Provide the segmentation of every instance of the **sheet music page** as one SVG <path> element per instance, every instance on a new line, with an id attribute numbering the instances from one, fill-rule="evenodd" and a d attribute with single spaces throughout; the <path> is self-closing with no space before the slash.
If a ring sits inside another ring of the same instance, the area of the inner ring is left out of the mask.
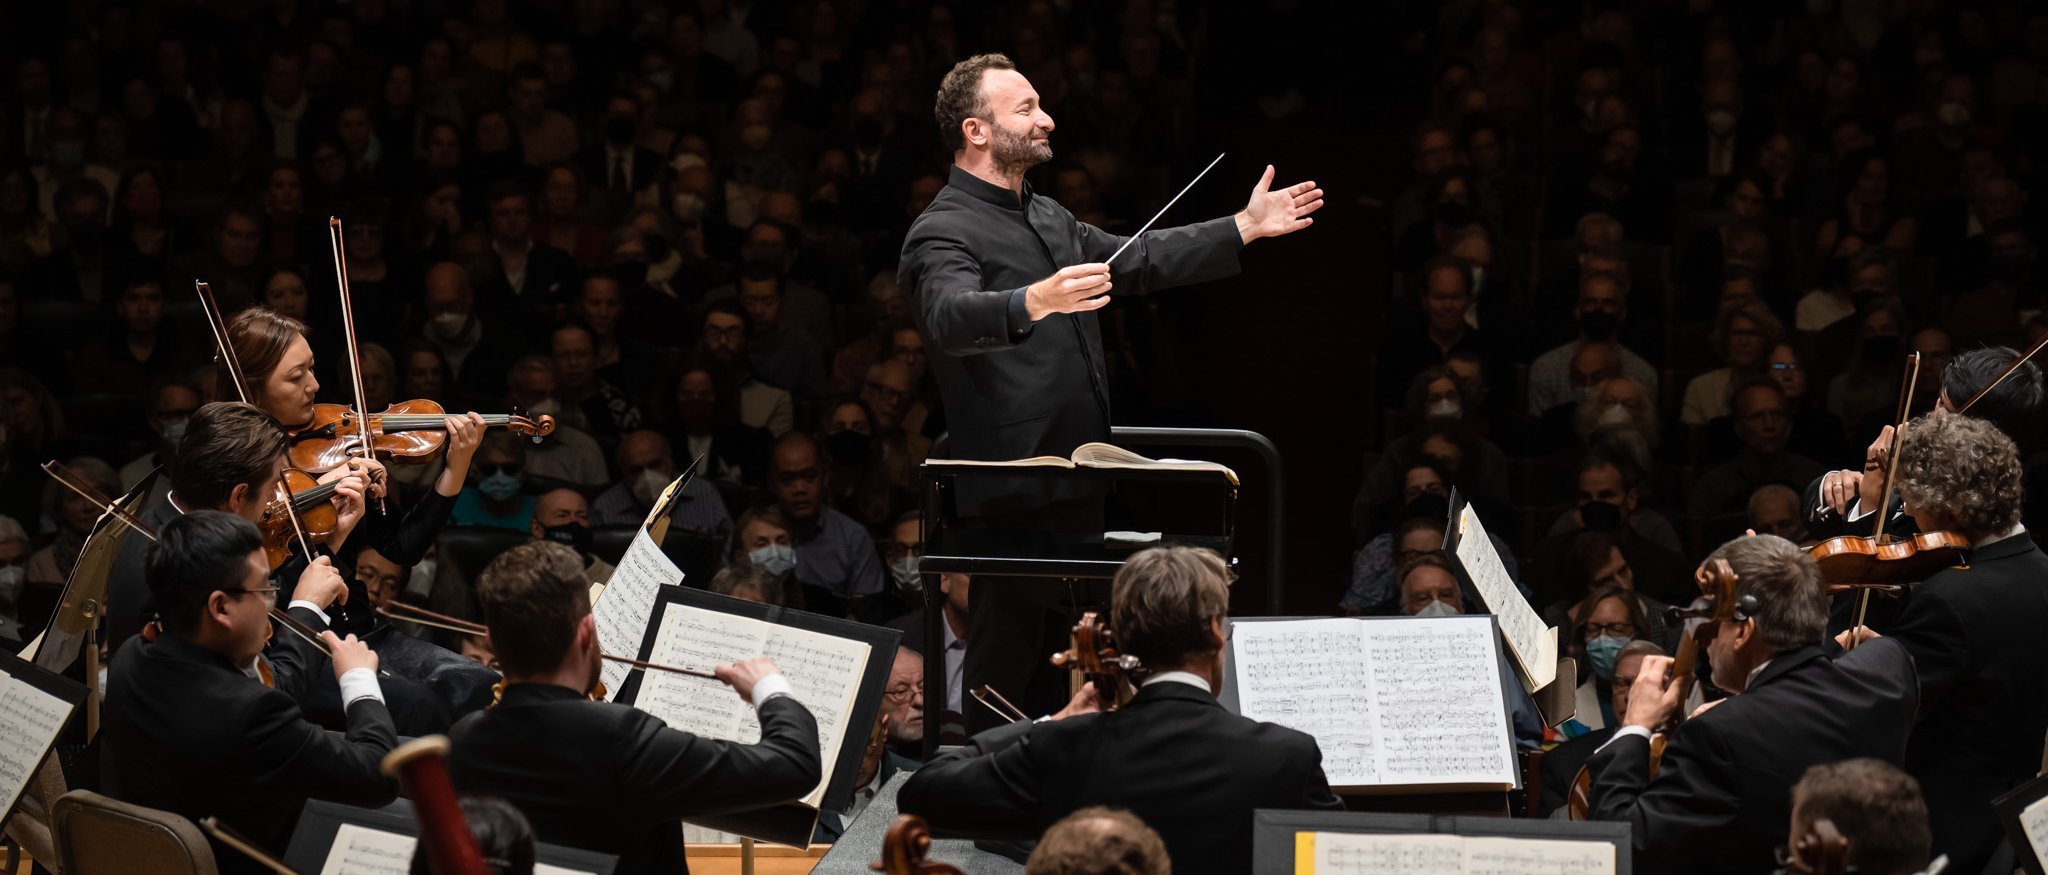
<path id="1" fill-rule="evenodd" d="M 2019 819 L 2022 830 L 2027 839 L 2032 851 L 2039 860 L 2048 863 L 2048 796 L 2024 807 L 2021 811 Z"/>
<path id="2" fill-rule="evenodd" d="M 1612 875 L 1616 871 L 1615 846 L 1603 841 L 1582 841 L 1473 836 L 1465 838 L 1465 872 L 1469 875 Z"/>
<path id="3" fill-rule="evenodd" d="M 681 584 L 683 573 L 662 551 L 645 528 L 639 530 L 616 566 L 616 570 L 593 605 L 593 613 L 599 636 L 600 650 L 615 655 L 633 657 L 638 654 L 661 586 Z M 612 701 L 633 669 L 627 665 L 606 660 L 600 676 L 606 689 L 606 701 Z"/>
<path id="4" fill-rule="evenodd" d="M 1376 726 L 1381 777 L 1387 783 L 1514 784 L 1517 771 L 1490 621 L 1486 617 L 1468 616 L 1364 622 L 1364 649 Z"/>
<path id="5" fill-rule="evenodd" d="M 1364 685 L 1367 679 L 1361 622 L 1347 619 L 1236 623 L 1232 628 L 1230 656 L 1241 716 L 1302 731 L 1315 738 L 1322 752 L 1324 772 L 1333 787 L 1381 784 L 1376 747 L 1376 724 Z"/>
<path id="6" fill-rule="evenodd" d="M 344 823 L 339 826 L 328 855 L 320 871 L 320 875 L 408 875 L 416 842 L 416 837 Z"/>
<path id="7" fill-rule="evenodd" d="M 542 862 L 536 861 L 533 868 L 534 875 L 593 875 L 593 873 L 556 866 Z"/>
<path id="8" fill-rule="evenodd" d="M 1526 691 L 1533 692 L 1553 682 L 1556 674 L 1556 630 L 1546 625 L 1539 614 L 1532 608 L 1508 575 L 1475 511 L 1468 503 L 1460 512 L 1458 522 L 1460 537 L 1456 555 L 1488 608 L 1499 619 L 1500 627 L 1518 667 L 1521 681 Z"/>
<path id="9" fill-rule="evenodd" d="M 831 779 L 837 755 L 847 734 L 846 717 L 851 711 L 872 648 L 866 643 L 704 609 L 665 603 L 651 661 L 680 667 L 707 668 L 761 655 L 772 659 L 791 684 L 793 695 L 817 720 L 823 767 L 820 784 L 801 800 L 815 809 Z M 728 687 L 717 681 L 664 672 L 647 672 L 635 705 L 676 728 L 702 736 L 749 744 L 759 742 L 760 728 L 756 713 Z"/>
<path id="10" fill-rule="evenodd" d="M 0 795 L 0 817 L 9 811 L 35 774 L 49 746 L 61 730 L 72 710 L 69 702 L 45 692 L 24 681 L 0 671 Z"/>
<path id="11" fill-rule="evenodd" d="M 1465 871 L 1462 838 L 1454 835 L 1415 834 L 1364 834 L 1325 832 L 1296 833 L 1296 874 L 1301 875 L 1454 875 Z"/>

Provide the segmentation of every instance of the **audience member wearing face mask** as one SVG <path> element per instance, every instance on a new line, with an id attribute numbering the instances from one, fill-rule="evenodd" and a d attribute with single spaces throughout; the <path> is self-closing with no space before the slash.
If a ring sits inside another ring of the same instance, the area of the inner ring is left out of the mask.
<path id="1" fill-rule="evenodd" d="M 593 527 L 640 526 L 680 471 L 674 460 L 668 439 L 657 432 L 642 430 L 623 435 L 618 446 L 617 466 L 621 479 L 598 495 L 591 505 L 590 518 Z M 671 496 L 669 515 L 671 530 L 709 536 L 723 534 L 732 530 L 732 520 L 719 493 L 709 478 L 694 476 Z"/>

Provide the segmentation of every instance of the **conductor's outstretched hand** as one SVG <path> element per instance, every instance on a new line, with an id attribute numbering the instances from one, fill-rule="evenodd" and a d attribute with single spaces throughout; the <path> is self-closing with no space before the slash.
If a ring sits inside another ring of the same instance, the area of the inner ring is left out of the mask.
<path id="1" fill-rule="evenodd" d="M 1109 268 L 1106 263 L 1085 263 L 1062 268 L 1054 274 L 1028 287 L 1025 293 L 1025 308 L 1030 319 L 1035 322 L 1055 313 L 1068 313 L 1095 310 L 1107 305 L 1111 300 L 1108 294 L 1111 288 Z"/>
<path id="2" fill-rule="evenodd" d="M 1313 222 L 1308 216 L 1323 206 L 1323 191 L 1312 181 L 1306 181 L 1277 190 L 1270 188 L 1276 171 L 1269 164 L 1252 192 L 1246 207 L 1234 216 L 1243 242 L 1248 244 L 1260 238 L 1285 235 L 1309 227 Z"/>

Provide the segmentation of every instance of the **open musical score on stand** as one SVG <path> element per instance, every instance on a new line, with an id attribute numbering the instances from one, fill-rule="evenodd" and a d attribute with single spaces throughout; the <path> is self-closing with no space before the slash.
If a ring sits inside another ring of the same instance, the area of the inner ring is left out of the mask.
<path id="1" fill-rule="evenodd" d="M 641 645 L 634 650 L 645 661 L 707 668 L 761 656 L 771 658 L 791 684 L 793 696 L 817 719 L 823 765 L 821 782 L 800 800 L 766 809 L 690 820 L 698 825 L 795 848 L 808 848 L 820 810 L 843 811 L 850 803 L 861 758 L 877 715 L 900 635 L 894 630 L 741 600 L 681 586 L 660 586 Z M 704 737 L 743 743 L 758 742 L 760 729 L 754 709 L 722 682 L 666 672 L 635 672 L 614 699 L 662 719 L 672 727 Z"/>
<path id="2" fill-rule="evenodd" d="M 1233 620 L 1223 699 L 1226 706 L 1246 717 L 1296 729 L 1314 737 L 1322 751 L 1324 770 L 1334 790 L 1358 792 L 1415 792 L 1506 791 L 1520 784 L 1493 617 L 1481 616 L 1433 618 L 1394 617 L 1293 620 Z"/>
<path id="3" fill-rule="evenodd" d="M 86 689 L 77 682 L 0 651 L 0 824 L 6 823 L 72 715 L 85 701 Z"/>
<path id="4" fill-rule="evenodd" d="M 294 830 L 283 861 L 296 872 L 321 875 L 410 875 L 410 862 L 417 844 L 418 825 L 410 803 L 402 799 L 382 808 L 363 808 L 320 800 L 309 801 Z M 611 875 L 616 865 L 616 856 L 544 843 L 536 843 L 534 875 Z"/>
<path id="5" fill-rule="evenodd" d="M 1481 875 L 1631 875 L 1630 824 L 1623 823 L 1513 820 L 1507 818 L 1354 812 L 1261 810 L 1254 812 L 1253 875 Z"/>

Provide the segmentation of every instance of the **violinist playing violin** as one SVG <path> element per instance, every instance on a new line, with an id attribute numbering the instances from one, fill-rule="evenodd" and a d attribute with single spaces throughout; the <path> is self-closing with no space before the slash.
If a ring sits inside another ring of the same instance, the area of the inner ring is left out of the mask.
<path id="1" fill-rule="evenodd" d="M 193 821 L 213 815 L 273 852 L 282 852 L 306 800 L 314 798 L 361 806 L 380 806 L 393 800 L 397 788 L 379 772 L 380 761 L 396 744 L 396 733 L 377 678 L 378 657 L 355 638 L 322 633 L 345 704 L 347 733 L 328 732 L 306 718 L 290 695 L 254 680 L 244 669 L 258 657 L 271 624 L 267 612 L 277 599 L 259 528 L 236 514 L 195 509 L 162 525 L 148 559 L 146 578 L 163 630 L 154 641 L 133 641 L 116 654 L 109 676 L 100 757 L 103 790 L 114 799 L 177 813 Z M 266 871 L 244 855 L 216 844 L 215 857 L 223 873 Z"/>
<path id="2" fill-rule="evenodd" d="M 1897 764 L 1904 756 L 1919 697 L 1912 662 L 1903 647 L 1862 647 L 1833 660 L 1821 651 L 1828 601 L 1815 561 L 1795 544 L 1766 534 L 1730 540 L 1710 555 L 1706 568 L 1724 561 L 1735 576 L 1726 593 L 1712 598 L 1710 617 L 1691 621 L 1693 641 L 1711 665 L 1713 682 L 1732 697 L 1704 706 L 1667 735 L 1660 765 L 1654 760 L 1652 735 L 1677 721 L 1688 685 L 1671 676 L 1674 659 L 1645 655 L 1617 731 L 1586 763 L 1591 778 L 1589 818 L 1630 823 L 1638 868 L 1661 873 L 1770 871 L 1776 846 L 1787 841 L 1790 789 L 1812 765 L 1866 756 Z"/>
<path id="3" fill-rule="evenodd" d="M 2012 871 L 2014 865 L 1990 800 L 2036 775 L 2048 726 L 2048 654 L 2039 639 L 2048 622 L 2048 558 L 2037 546 L 2021 521 L 2022 469 L 2016 447 L 2005 432 L 1978 418 L 1934 412 L 1908 423 L 1900 449 L 1897 490 L 1905 512 L 1922 531 L 1955 530 L 1971 543 L 1967 566 L 1940 571 L 1916 587 L 1883 639 L 1863 627 L 1838 637 L 1854 654 L 1881 642 L 1896 642 L 1912 655 L 1919 673 L 1921 718 L 1910 739 L 1904 766 L 1921 783 L 1927 802 L 1937 851 L 1950 855 L 1952 872 Z"/>
<path id="4" fill-rule="evenodd" d="M 239 366 L 243 385 L 236 386 L 228 368 L 218 368 L 218 397 L 229 399 L 244 397 L 265 412 L 288 433 L 298 434 L 314 419 L 316 397 L 321 389 L 307 326 L 296 320 L 259 306 L 239 312 L 227 325 L 228 340 Z M 438 535 L 464 485 L 468 470 L 484 435 L 484 417 L 473 413 L 447 416 L 441 425 L 446 434 L 444 464 L 431 489 L 413 499 L 403 518 L 386 516 L 378 510 L 391 485 L 384 464 L 374 458 L 351 459 L 346 465 L 369 478 L 369 491 L 363 537 L 342 557 L 347 561 L 358 547 L 373 547 L 390 561 L 404 568 L 417 564 Z M 367 633 L 373 618 L 358 584 L 337 622 L 343 629 Z M 300 435 L 298 440 L 318 440 Z"/>
<path id="5" fill-rule="evenodd" d="M 1229 576 L 1222 557 L 1205 549 L 1174 545 L 1134 553 L 1112 580 L 1111 620 L 1122 654 L 1136 656 L 1148 673 L 1135 696 L 1117 710 L 1103 713 L 1089 683 L 1063 711 L 1040 723 L 1019 722 L 977 734 L 966 747 L 942 754 L 910 777 L 899 794 L 900 810 L 926 818 L 935 834 L 1016 840 L 1035 838 L 1061 818 L 1083 807 L 1101 805 L 1125 809 L 1157 828 L 1172 859 L 1173 872 L 1239 874 L 1252 871 L 1252 816 L 1254 808 L 1343 810 L 1327 783 L 1317 742 L 1301 732 L 1231 714 L 1214 698 L 1222 680 Z"/>

